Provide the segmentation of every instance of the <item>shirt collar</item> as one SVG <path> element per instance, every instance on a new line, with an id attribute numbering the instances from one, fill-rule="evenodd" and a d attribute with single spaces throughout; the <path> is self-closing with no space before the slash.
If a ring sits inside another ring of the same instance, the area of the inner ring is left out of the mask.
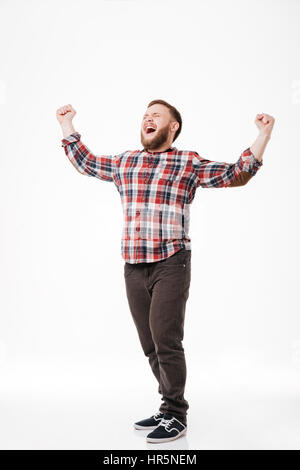
<path id="1" fill-rule="evenodd" d="M 175 150 L 175 147 L 171 147 L 166 150 L 157 152 L 149 152 L 144 148 L 143 147 L 143 152 L 155 154 L 157 154 L 169 152 Z"/>

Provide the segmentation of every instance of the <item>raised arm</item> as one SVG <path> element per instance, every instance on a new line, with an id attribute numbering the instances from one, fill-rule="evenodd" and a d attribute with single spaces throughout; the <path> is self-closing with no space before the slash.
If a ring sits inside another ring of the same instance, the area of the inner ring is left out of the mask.
<path id="1" fill-rule="evenodd" d="M 115 164 L 117 156 L 111 155 L 94 155 L 81 140 L 81 134 L 75 131 L 72 121 L 76 113 L 73 107 L 69 104 L 58 109 L 56 113 L 57 118 L 61 126 L 63 134 L 62 145 L 68 158 L 78 172 L 85 175 L 95 177 L 107 181 L 112 182 L 116 164 Z"/>
<path id="2" fill-rule="evenodd" d="M 259 134 L 252 146 L 243 151 L 236 163 L 230 163 L 213 161 L 201 158 L 196 151 L 193 160 L 193 170 L 197 177 L 197 187 L 200 186 L 204 188 L 214 187 L 217 188 L 243 186 L 255 175 L 259 168 L 263 165 L 262 158 L 266 145 L 270 138 L 275 119 L 271 116 L 266 114 L 257 114 L 255 122 L 259 130 Z"/>

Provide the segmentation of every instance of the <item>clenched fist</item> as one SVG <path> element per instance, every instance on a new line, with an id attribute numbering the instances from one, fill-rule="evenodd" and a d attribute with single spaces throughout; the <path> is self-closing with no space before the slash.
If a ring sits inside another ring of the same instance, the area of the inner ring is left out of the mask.
<path id="1" fill-rule="evenodd" d="M 255 123 L 259 130 L 261 134 L 262 134 L 266 135 L 270 137 L 274 124 L 275 120 L 274 117 L 264 113 L 260 114 L 256 115 Z"/>
<path id="2" fill-rule="evenodd" d="M 61 125 L 71 123 L 76 113 L 75 109 L 70 105 L 72 104 L 68 104 L 57 109 L 56 114 L 57 119 L 58 121 Z"/>

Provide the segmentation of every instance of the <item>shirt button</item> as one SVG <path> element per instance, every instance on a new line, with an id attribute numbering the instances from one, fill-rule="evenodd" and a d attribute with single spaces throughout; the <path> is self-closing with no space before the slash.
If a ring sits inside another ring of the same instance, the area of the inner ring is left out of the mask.
<path id="1" fill-rule="evenodd" d="M 140 231 L 140 227 L 136 227 L 136 231 Z"/>

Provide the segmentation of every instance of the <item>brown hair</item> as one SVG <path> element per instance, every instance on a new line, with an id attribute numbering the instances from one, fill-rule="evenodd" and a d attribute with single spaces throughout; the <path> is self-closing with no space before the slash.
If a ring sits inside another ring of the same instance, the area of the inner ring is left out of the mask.
<path id="1" fill-rule="evenodd" d="M 181 116 L 179 112 L 175 107 L 163 100 L 159 99 L 151 101 L 148 105 L 148 108 L 153 105 L 156 104 L 161 104 L 167 107 L 169 110 L 172 118 L 179 123 L 179 127 L 176 132 L 174 136 L 173 142 L 176 140 L 180 133 L 182 128 L 182 120 Z"/>

